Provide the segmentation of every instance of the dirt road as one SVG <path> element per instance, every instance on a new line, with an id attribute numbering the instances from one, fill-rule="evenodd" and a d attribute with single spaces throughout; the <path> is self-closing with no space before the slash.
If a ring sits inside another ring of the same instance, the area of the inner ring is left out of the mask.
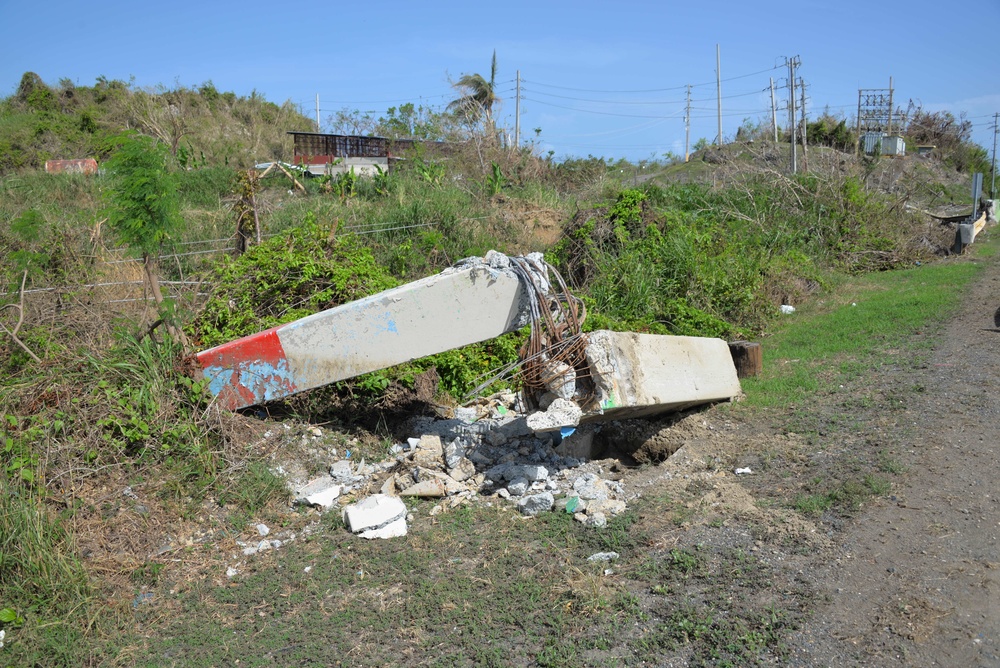
<path id="1" fill-rule="evenodd" d="M 1000 305 L 1000 262 L 996 257 L 983 260 L 989 266 L 971 288 L 928 365 L 906 381 L 922 387 L 898 422 L 913 425 L 908 443 L 903 444 L 910 470 L 894 496 L 860 514 L 840 536 L 828 562 L 804 574 L 827 600 L 792 638 L 789 666 L 1000 666 L 1000 448 L 1000 330 L 994 329 L 994 313 Z"/>

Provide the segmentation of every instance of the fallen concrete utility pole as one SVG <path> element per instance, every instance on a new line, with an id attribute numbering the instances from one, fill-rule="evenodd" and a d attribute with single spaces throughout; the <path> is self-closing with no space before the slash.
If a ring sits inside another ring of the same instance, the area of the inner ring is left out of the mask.
<path id="1" fill-rule="evenodd" d="M 492 251 L 484 258 L 471 258 L 444 272 L 204 351 L 196 356 L 209 389 L 223 407 L 234 409 L 255 405 L 380 369 L 500 336 L 537 320 L 539 286 L 548 287 L 547 277 L 526 276 L 525 266 L 546 270 L 540 253 L 514 259 Z M 586 347 L 582 370 L 565 365 L 549 383 L 562 401 L 580 405 L 571 421 L 628 417 L 678 410 L 703 403 L 732 399 L 741 392 L 735 368 L 726 343 L 719 339 L 642 335 L 629 333 L 593 332 L 579 340 Z M 553 415 L 552 426 L 559 427 L 561 416 Z"/>

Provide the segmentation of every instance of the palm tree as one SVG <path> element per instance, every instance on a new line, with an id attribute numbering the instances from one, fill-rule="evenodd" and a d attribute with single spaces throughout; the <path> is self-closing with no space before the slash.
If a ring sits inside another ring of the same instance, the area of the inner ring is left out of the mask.
<path id="1" fill-rule="evenodd" d="M 490 77 L 488 81 L 481 75 L 477 73 L 464 75 L 451 85 L 463 95 L 449 104 L 447 109 L 454 112 L 474 124 L 482 120 L 489 127 L 493 126 L 492 109 L 500 100 L 495 91 L 495 80 L 497 69 L 496 53 L 494 49 L 491 64 Z"/>

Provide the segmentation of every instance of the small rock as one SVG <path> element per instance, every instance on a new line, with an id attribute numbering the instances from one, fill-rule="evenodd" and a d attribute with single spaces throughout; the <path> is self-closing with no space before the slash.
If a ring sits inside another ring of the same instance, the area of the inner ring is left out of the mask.
<path id="1" fill-rule="evenodd" d="M 548 511 L 552 509 L 554 505 L 554 499 L 551 493 L 547 492 L 534 495 L 526 496 L 519 500 L 518 505 L 518 509 L 522 515 L 533 516 L 539 513 Z"/>
<path id="2" fill-rule="evenodd" d="M 266 536 L 271 532 L 268 526 L 264 524 L 257 524 L 256 529 L 261 537 Z"/>
<path id="3" fill-rule="evenodd" d="M 310 434 L 316 437 L 322 437 L 323 435 L 323 430 L 318 427 L 311 427 L 309 430 Z"/>
<path id="4" fill-rule="evenodd" d="M 605 514 L 601 512 L 590 513 L 588 512 L 584 521 L 585 526 L 593 528 L 602 528 L 607 526 L 607 520 Z"/>
<path id="5" fill-rule="evenodd" d="M 232 567 L 228 567 L 226 571 L 226 577 L 231 579 L 232 578 L 236 575 L 238 574 L 238 570 L 236 568 Z"/>
<path id="6" fill-rule="evenodd" d="M 618 552 L 610 551 L 608 552 L 599 552 L 592 555 L 588 558 L 588 562 L 608 562 L 613 560 L 617 560 L 620 556 Z"/>
<path id="7" fill-rule="evenodd" d="M 429 512 L 430 517 L 431 516 L 436 516 L 443 512 L 443 509 L 441 505 L 434 505 Z"/>
<path id="8" fill-rule="evenodd" d="M 748 475 L 753 473 L 750 467 L 746 467 L 744 468 L 736 468 L 733 472 L 737 475 Z"/>
<path id="9" fill-rule="evenodd" d="M 509 491 L 505 488 L 501 488 L 496 492 L 497 496 L 498 496 L 505 499 L 509 499 L 511 495 Z"/>
<path id="10" fill-rule="evenodd" d="M 520 496 L 526 493 L 530 484 L 527 479 L 523 477 L 517 477 L 509 482 L 507 485 L 507 490 L 514 496 Z"/>

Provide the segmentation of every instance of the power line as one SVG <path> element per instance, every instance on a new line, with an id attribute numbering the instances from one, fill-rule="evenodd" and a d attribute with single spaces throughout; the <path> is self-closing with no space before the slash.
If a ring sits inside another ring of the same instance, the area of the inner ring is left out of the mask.
<path id="1" fill-rule="evenodd" d="M 527 80 L 521 80 L 525 83 L 532 83 L 546 87 L 579 92 L 606 93 L 639 93 L 662 92 L 686 89 L 687 85 L 653 89 L 623 90 L 606 90 L 577 88 Z M 722 82 L 726 82 L 754 76 L 773 71 L 784 66 L 782 65 L 775 65 L 770 68 L 746 74 L 721 79 Z M 711 80 L 713 81 L 695 84 L 689 84 L 693 87 L 707 86 L 716 84 L 717 80 Z"/>

